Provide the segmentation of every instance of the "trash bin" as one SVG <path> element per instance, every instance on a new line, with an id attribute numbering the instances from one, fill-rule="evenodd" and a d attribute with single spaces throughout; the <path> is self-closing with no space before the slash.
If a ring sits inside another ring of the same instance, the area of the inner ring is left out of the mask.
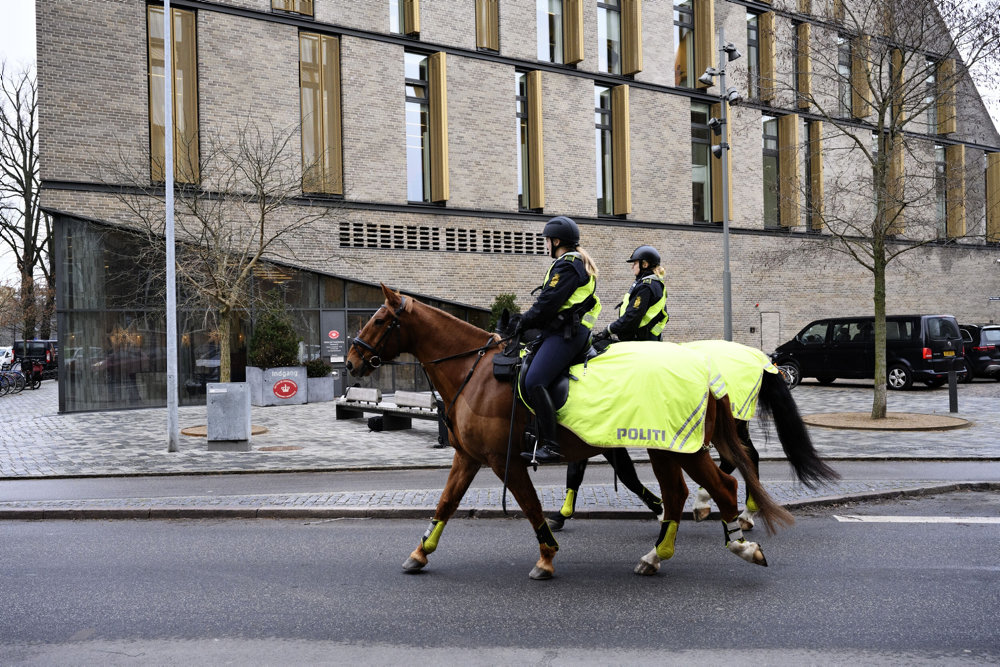
<path id="1" fill-rule="evenodd" d="M 206 384 L 207 438 L 209 451 L 250 451 L 251 429 L 250 385 L 244 383 L 210 383 Z"/>

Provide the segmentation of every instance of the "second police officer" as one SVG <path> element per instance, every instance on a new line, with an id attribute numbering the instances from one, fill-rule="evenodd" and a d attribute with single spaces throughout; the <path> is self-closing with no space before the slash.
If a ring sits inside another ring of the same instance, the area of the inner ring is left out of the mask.
<path id="1" fill-rule="evenodd" d="M 667 293 L 665 282 L 665 271 L 661 265 L 661 258 L 656 249 L 649 245 L 642 245 L 635 250 L 626 262 L 631 263 L 635 280 L 619 306 L 619 317 L 604 330 L 595 335 L 595 342 L 611 338 L 612 334 L 622 341 L 660 341 L 661 333 L 669 318 L 666 305 Z"/>

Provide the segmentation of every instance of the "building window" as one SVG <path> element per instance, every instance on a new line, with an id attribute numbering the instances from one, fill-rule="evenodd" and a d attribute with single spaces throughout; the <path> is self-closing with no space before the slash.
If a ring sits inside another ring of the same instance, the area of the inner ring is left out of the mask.
<path id="1" fill-rule="evenodd" d="M 947 238 L 948 185 L 947 178 L 947 165 L 945 147 L 936 143 L 934 147 L 935 168 L 934 181 L 935 187 L 936 207 L 935 211 L 936 237 L 940 239 Z"/>
<path id="2" fill-rule="evenodd" d="M 597 2 L 598 24 L 598 71 L 614 74 L 621 74 L 621 56 L 622 52 L 621 31 L 621 9 L 618 0 L 606 0 Z"/>
<path id="3" fill-rule="evenodd" d="M 339 56 L 339 39 L 332 36 L 307 33 L 301 33 L 299 38 L 300 44 L 300 95 L 303 173 L 303 191 L 309 193 L 343 194 L 341 131 L 341 114 Z"/>
<path id="4" fill-rule="evenodd" d="M 838 35 L 837 40 L 838 57 L 837 62 L 838 106 L 839 116 L 844 117 L 849 117 L 852 109 L 851 75 L 852 69 L 851 44 L 850 39 L 843 35 Z"/>
<path id="5" fill-rule="evenodd" d="M 476 44 L 478 49 L 498 52 L 499 48 L 499 0 L 476 0 L 475 4 L 476 18 Z"/>
<path id="6" fill-rule="evenodd" d="M 430 179 L 429 98 L 428 73 L 428 55 L 406 52 L 405 57 L 405 72 L 406 100 L 405 104 L 406 124 L 407 200 L 414 202 L 431 202 Z"/>
<path id="7" fill-rule="evenodd" d="M 746 12 L 747 30 L 747 41 L 748 51 L 747 56 L 748 78 L 748 97 L 751 99 L 759 99 L 760 93 L 759 25 L 758 14 L 751 12 Z"/>
<path id="8" fill-rule="evenodd" d="M 419 0 L 389 0 L 389 11 L 390 33 L 418 36 L 420 31 L 419 16 Z"/>
<path id="9" fill-rule="evenodd" d="M 813 144 L 813 131 L 811 127 L 813 121 L 802 119 L 802 133 L 804 138 L 803 147 L 804 151 L 803 162 L 805 190 L 804 195 L 805 214 L 807 231 L 816 229 L 816 218 L 814 210 L 815 200 L 813 186 L 814 167 L 813 162 L 816 148 Z"/>
<path id="10" fill-rule="evenodd" d="M 690 88 L 694 88 L 694 19 L 693 0 L 684 0 L 680 2 L 676 2 L 674 6 L 674 44 L 676 49 L 675 58 L 675 86 Z"/>
<path id="11" fill-rule="evenodd" d="M 598 213 L 610 215 L 614 213 L 613 188 L 613 147 L 611 89 L 604 86 L 595 86 L 596 189 Z"/>
<path id="12" fill-rule="evenodd" d="M 314 15 L 313 0 L 272 0 L 271 5 L 272 9 L 305 15 L 310 17 Z"/>
<path id="13" fill-rule="evenodd" d="M 710 117 L 710 108 L 708 104 L 692 102 L 691 107 L 692 199 L 693 206 L 692 213 L 694 222 L 708 223 L 712 220 L 712 210 L 711 151 L 712 135 L 708 124 Z"/>
<path id="14" fill-rule="evenodd" d="M 530 189 L 529 140 L 528 91 L 527 73 L 517 72 L 515 76 L 516 84 L 516 108 L 517 130 L 518 137 L 517 146 L 518 206 L 521 210 L 530 209 Z"/>
<path id="15" fill-rule="evenodd" d="M 181 183 L 197 183 L 200 178 L 196 27 L 195 13 L 173 8 L 171 25 L 173 74 L 171 81 L 172 97 L 174 179 Z M 149 108 L 151 180 L 162 183 L 165 179 L 165 105 L 164 22 L 163 7 L 147 7 L 149 76 Z"/>
<path id="16" fill-rule="evenodd" d="M 544 182 L 541 99 L 541 71 L 517 72 L 515 76 L 516 92 L 517 148 L 518 192 L 518 205 L 521 210 L 540 210 L 544 208 Z"/>
<path id="17" fill-rule="evenodd" d="M 937 85 L 936 81 L 937 63 L 931 58 L 926 59 L 925 67 L 928 74 L 925 80 L 925 91 L 924 104 L 926 108 L 927 130 L 927 134 L 938 134 L 937 103 Z"/>
<path id="18" fill-rule="evenodd" d="M 763 131 L 763 182 L 764 224 L 765 228 L 780 227 L 780 199 L 779 184 L 780 180 L 778 119 L 772 116 L 764 115 L 762 119 Z"/>
<path id="19" fill-rule="evenodd" d="M 539 60 L 555 63 L 563 63 L 563 0 L 536 0 L 537 24 L 537 56 Z"/>

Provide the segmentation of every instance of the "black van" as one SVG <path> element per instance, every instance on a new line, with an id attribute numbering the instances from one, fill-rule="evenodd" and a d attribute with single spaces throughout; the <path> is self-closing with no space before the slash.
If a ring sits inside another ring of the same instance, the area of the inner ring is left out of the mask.
<path id="1" fill-rule="evenodd" d="M 873 317 L 823 319 L 810 323 L 790 341 L 779 346 L 771 356 L 775 364 L 783 367 L 793 386 L 803 377 L 814 377 L 822 384 L 828 384 L 839 378 L 874 378 L 874 350 Z M 887 384 L 890 389 L 909 389 L 914 381 L 921 381 L 933 388 L 947 382 L 947 374 L 952 362 L 960 380 L 966 375 L 962 337 L 956 318 L 949 315 L 903 315 L 886 317 L 886 342 Z"/>

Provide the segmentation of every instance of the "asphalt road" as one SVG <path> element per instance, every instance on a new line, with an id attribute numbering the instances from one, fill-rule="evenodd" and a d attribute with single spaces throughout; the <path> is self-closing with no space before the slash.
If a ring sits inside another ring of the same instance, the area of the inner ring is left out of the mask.
<path id="1" fill-rule="evenodd" d="M 771 567 L 747 565 L 722 547 L 718 524 L 682 524 L 675 557 L 652 579 L 631 574 L 636 560 L 651 547 L 657 531 L 655 522 L 575 521 L 558 535 L 561 546 L 553 581 L 533 582 L 526 576 L 538 554 L 534 537 L 525 521 L 463 519 L 450 523 L 424 574 L 404 575 L 399 566 L 424 532 L 424 522 L 395 520 L 44 521 L 0 523 L 0 662 L 7 664 L 318 664 L 349 661 L 366 664 L 419 660 L 475 664 L 516 663 L 538 664 L 674 662 L 717 665 L 724 660 L 768 664 L 995 664 L 1000 661 L 998 523 L 840 523 L 834 515 L 892 515 L 930 517 L 1000 517 L 1000 492 L 964 492 L 936 496 L 799 511 L 797 526 L 772 538 L 758 533 Z"/>

